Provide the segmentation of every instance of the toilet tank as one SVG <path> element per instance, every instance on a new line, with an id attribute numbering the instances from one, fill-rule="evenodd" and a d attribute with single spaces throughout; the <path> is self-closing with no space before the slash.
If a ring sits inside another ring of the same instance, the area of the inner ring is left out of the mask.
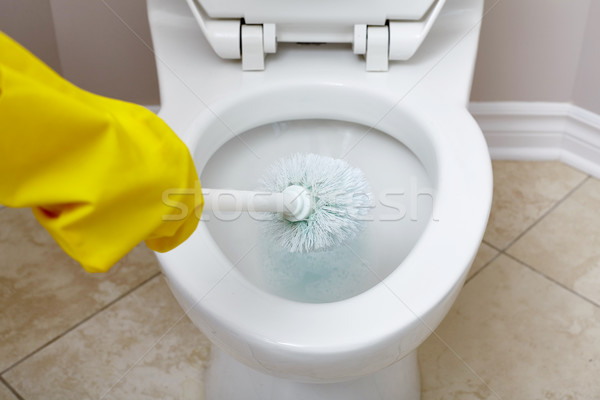
<path id="1" fill-rule="evenodd" d="M 436 0 L 293 0 L 192 0 L 202 7 L 209 17 L 221 19 L 243 18 L 247 24 L 277 23 L 355 24 L 383 25 L 386 20 L 421 20 Z"/>

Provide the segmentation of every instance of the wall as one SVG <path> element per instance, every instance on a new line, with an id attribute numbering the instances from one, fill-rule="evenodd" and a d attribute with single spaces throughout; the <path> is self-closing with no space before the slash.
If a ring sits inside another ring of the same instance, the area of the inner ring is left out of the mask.
<path id="1" fill-rule="evenodd" d="M 472 93 L 472 101 L 529 101 L 568 102 L 573 100 L 573 90 L 578 72 L 582 46 L 590 4 L 590 0 L 486 0 L 486 13 L 482 25 L 479 50 Z"/>
<path id="2" fill-rule="evenodd" d="M 0 30 L 8 34 L 43 60 L 54 69 L 60 73 L 61 68 L 53 20 L 50 5 L 50 0 L 0 0 Z"/>
<path id="3" fill-rule="evenodd" d="M 149 27 L 146 15 L 146 0 L 50 0 L 61 62 L 63 75 L 72 82 L 98 94 L 124 99 L 144 104 L 157 104 L 159 101 L 154 57 L 152 51 Z"/>
<path id="4" fill-rule="evenodd" d="M 600 80 L 597 73 L 600 69 L 600 7 L 600 0 L 486 0 L 486 14 L 483 20 L 480 46 L 474 78 L 472 101 L 522 101 L 573 102 L 600 115 Z M 7 31 L 74 83 L 94 92 L 145 104 L 157 104 L 159 100 L 154 62 L 144 0 L 0 0 L 0 29 Z"/>
<path id="5" fill-rule="evenodd" d="M 593 0 L 588 15 L 584 40 L 580 59 L 579 68 L 574 90 L 573 99 L 574 103 L 597 114 L 600 114 L 600 1 Z"/>
<path id="6" fill-rule="evenodd" d="M 83 88 L 99 94 L 144 104 L 150 105 L 159 103 L 158 88 L 155 64 L 146 12 L 146 0 L 0 0 L 0 29 L 16 39 L 67 79 Z"/>

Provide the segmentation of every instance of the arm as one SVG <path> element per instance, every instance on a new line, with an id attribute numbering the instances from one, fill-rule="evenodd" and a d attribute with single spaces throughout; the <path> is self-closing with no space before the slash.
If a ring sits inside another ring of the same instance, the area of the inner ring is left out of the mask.
<path id="1" fill-rule="evenodd" d="M 188 215 L 174 216 L 181 211 L 163 202 L 163 191 L 181 189 L 181 193 L 197 193 L 197 174 L 187 147 L 161 119 L 141 106 L 92 94 L 72 85 L 11 39 L 0 32 L 0 203 L 10 207 L 31 207 L 37 219 L 50 233 L 63 249 L 89 272 L 104 272 L 142 240 L 155 251 L 168 251 L 184 241 L 197 228 L 198 216 L 192 211 Z M 202 195 L 176 194 L 168 199 L 185 205 L 190 211 L 202 204 Z"/>

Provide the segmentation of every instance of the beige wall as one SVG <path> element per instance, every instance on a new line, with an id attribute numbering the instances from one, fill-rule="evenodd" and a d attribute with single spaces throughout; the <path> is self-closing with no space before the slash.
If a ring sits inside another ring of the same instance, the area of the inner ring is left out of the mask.
<path id="1" fill-rule="evenodd" d="M 483 18 L 479 50 L 471 99 L 477 101 L 534 101 L 567 102 L 573 100 L 573 90 L 578 72 L 582 46 L 590 4 L 590 0 L 501 0 Z M 486 0 L 486 6 L 489 8 L 499 0 Z"/>
<path id="2" fill-rule="evenodd" d="M 146 12 L 146 0 L 0 0 L 0 29 L 14 38 L 69 80 L 83 88 L 99 94 L 149 105 L 158 104 L 159 100 L 154 58 L 151 50 L 152 46 Z"/>
<path id="3" fill-rule="evenodd" d="M 61 72 L 61 67 L 58 52 L 53 20 L 50 5 L 50 0 L 0 0 L 0 30 L 6 33 L 23 45 L 57 71 Z"/>
<path id="4" fill-rule="evenodd" d="M 594 112 L 600 114 L 600 0 L 593 0 L 589 12 L 580 60 L 578 73 L 575 85 L 573 96 L 574 103 L 584 108 Z"/>
<path id="5" fill-rule="evenodd" d="M 573 102 L 596 113 L 600 112 L 600 44 L 600 0 L 486 0 L 486 14 L 483 21 L 480 45 L 473 86 L 472 101 L 528 101 Z M 108 6 L 102 0 L 0 0 L 0 29 L 7 31 L 74 83 L 94 92 L 145 104 L 157 104 L 159 100 L 153 56 L 145 44 L 151 45 L 144 0 L 104 0 Z"/>
<path id="6" fill-rule="evenodd" d="M 154 56 L 151 50 L 152 45 L 146 13 L 146 0 L 50 0 L 63 75 L 72 82 L 98 94 L 124 99 L 144 104 L 159 104 Z"/>

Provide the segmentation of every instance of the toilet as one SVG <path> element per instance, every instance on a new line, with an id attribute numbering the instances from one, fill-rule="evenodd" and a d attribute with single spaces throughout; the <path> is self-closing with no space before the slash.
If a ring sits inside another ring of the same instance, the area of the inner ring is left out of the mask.
<path id="1" fill-rule="evenodd" d="M 349 244 L 321 252 L 293 255 L 278 248 L 262 233 L 260 215 L 204 213 L 195 234 L 176 249 L 157 255 L 169 287 L 187 315 L 212 343 L 210 365 L 205 375 L 207 400 L 297 400 L 420 399 L 420 377 L 416 354 L 419 346 L 437 328 L 458 295 L 485 231 L 492 195 L 492 175 L 490 159 L 482 132 L 467 110 L 483 5 L 483 0 L 280 1 L 258 0 L 148 0 L 148 10 L 159 79 L 162 117 L 190 148 L 203 187 L 255 190 L 263 173 L 277 160 L 295 153 L 313 153 L 342 159 L 363 171 L 371 187 L 374 205 L 366 219 L 364 231 Z"/>

